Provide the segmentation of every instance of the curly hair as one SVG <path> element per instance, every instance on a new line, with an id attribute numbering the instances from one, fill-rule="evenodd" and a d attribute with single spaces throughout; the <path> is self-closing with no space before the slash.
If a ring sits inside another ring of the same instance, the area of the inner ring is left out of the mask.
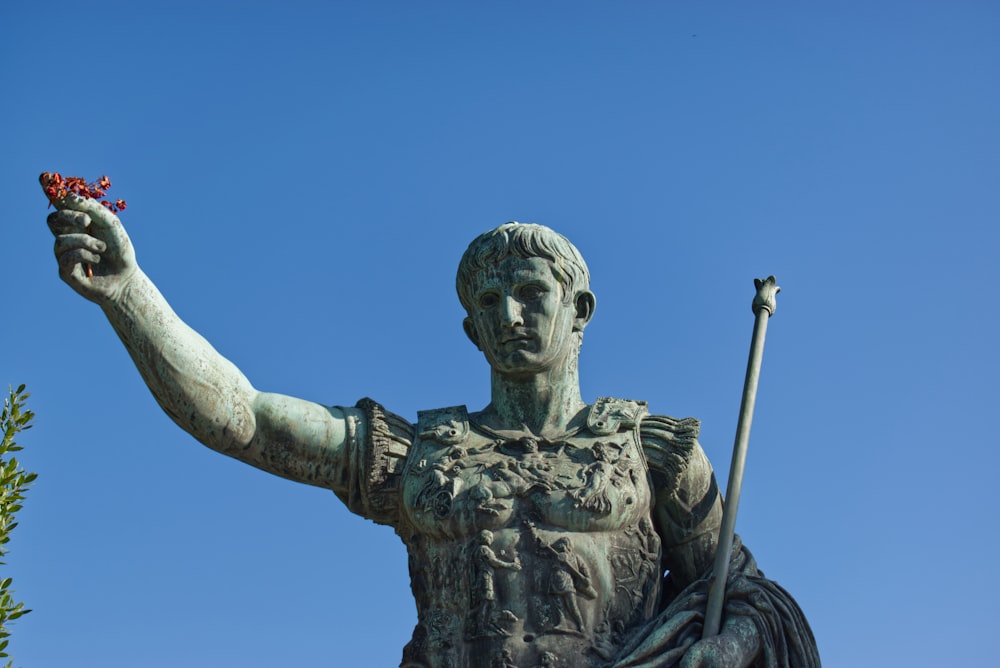
<path id="1" fill-rule="evenodd" d="M 554 275 L 563 288 L 563 301 L 569 303 L 578 292 L 589 288 L 589 271 L 580 253 L 567 238 L 542 225 L 508 222 L 479 236 L 470 243 L 459 264 L 456 280 L 456 286 L 460 301 L 467 311 L 471 311 L 475 276 L 488 267 L 494 266 L 510 256 L 527 259 L 537 257 L 549 261 Z"/>

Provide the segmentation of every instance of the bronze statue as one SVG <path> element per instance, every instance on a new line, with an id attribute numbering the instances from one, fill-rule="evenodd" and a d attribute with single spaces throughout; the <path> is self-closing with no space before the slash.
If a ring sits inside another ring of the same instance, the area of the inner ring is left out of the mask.
<path id="1" fill-rule="evenodd" d="M 48 217 L 62 278 L 78 293 L 101 306 L 157 400 L 174 421 L 208 447 L 282 477 L 333 490 L 353 512 L 394 528 L 407 547 L 418 621 L 401 663 L 406 668 L 509 666 L 637 667 L 642 666 L 819 666 L 813 633 L 792 598 L 758 571 L 751 555 L 737 542 L 732 551 L 723 625 L 719 636 L 699 639 L 723 504 L 712 470 L 697 440 L 698 421 L 650 415 L 644 402 L 605 397 L 586 405 L 580 394 L 577 361 L 583 334 L 596 306 L 587 268 L 576 247 L 547 227 L 507 223 L 474 239 L 460 262 L 456 287 L 467 313 L 463 329 L 490 363 L 492 402 L 476 413 L 461 406 L 422 411 L 414 424 L 365 398 L 352 407 L 331 407 L 255 389 L 239 370 L 179 319 L 139 266 L 120 219 L 96 203 L 70 195 Z"/>

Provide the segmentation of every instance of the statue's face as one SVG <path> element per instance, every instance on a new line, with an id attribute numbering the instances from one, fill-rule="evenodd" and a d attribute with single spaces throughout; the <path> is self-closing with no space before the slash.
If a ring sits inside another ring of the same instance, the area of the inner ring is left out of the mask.
<path id="1" fill-rule="evenodd" d="M 465 324 L 467 334 L 484 353 L 492 368 L 500 373 L 513 375 L 536 374 L 563 363 L 576 351 L 577 339 L 573 332 L 584 325 L 587 318 L 579 318 L 574 302 L 564 303 L 563 288 L 554 275 L 548 261 L 541 258 L 508 257 L 496 265 L 477 274 L 473 291 L 473 305 Z"/>

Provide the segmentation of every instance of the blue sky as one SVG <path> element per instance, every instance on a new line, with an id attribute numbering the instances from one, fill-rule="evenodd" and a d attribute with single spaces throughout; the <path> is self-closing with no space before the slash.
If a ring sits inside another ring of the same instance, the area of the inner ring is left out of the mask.
<path id="1" fill-rule="evenodd" d="M 571 238 L 589 262 L 598 306 L 580 358 L 584 397 L 619 396 L 648 400 L 654 412 L 703 419 L 702 442 L 723 482 L 727 474 L 752 322 L 753 277 L 774 273 L 783 288 L 769 334 L 737 528 L 767 574 L 791 591 L 806 611 L 827 666 L 987 665 L 994 661 L 997 437 L 997 287 L 1000 162 L 999 7 L 991 2 L 696 3 L 692 2 L 265 2 L 77 3 L 10 1 L 0 10 L 1 190 L 9 207 L 1 238 L 6 282 L 0 384 L 28 383 L 38 425 L 22 436 L 24 464 L 39 475 L 15 531 L 6 572 L 32 612 L 16 624 L 11 649 L 18 664 L 38 668 L 73 666 L 396 666 L 415 619 L 402 545 L 390 530 L 350 515 L 330 492 L 274 478 L 202 448 L 160 412 L 98 308 L 78 298 L 57 277 L 38 172 L 111 177 L 141 264 L 182 317 L 240 367 L 258 388 L 346 406 L 367 395 L 410 419 L 422 408 L 488 402 L 488 368 L 462 332 L 453 271 L 472 237 L 509 219 L 547 224 Z"/>

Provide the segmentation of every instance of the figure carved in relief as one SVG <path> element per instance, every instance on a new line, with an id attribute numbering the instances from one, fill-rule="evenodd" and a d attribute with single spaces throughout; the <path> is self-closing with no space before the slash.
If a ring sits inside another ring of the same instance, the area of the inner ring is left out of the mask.
<path id="1" fill-rule="evenodd" d="M 584 471 L 585 485 L 580 489 L 575 491 L 571 494 L 577 501 L 577 507 L 581 507 L 599 514 L 607 514 L 611 512 L 612 505 L 608 495 L 608 487 L 614 483 L 616 476 L 624 476 L 623 471 L 617 467 L 606 444 L 601 442 L 593 444 L 592 453 L 595 461 Z"/>
<path id="2" fill-rule="evenodd" d="M 521 570 L 520 561 L 516 558 L 511 561 L 505 561 L 497 557 L 492 548 L 494 536 L 490 530 L 481 530 L 477 537 L 477 545 L 474 549 L 472 595 L 471 607 L 473 612 L 473 636 L 494 635 L 511 635 L 495 621 L 496 593 L 495 569 Z M 511 620 L 513 613 L 505 610 L 504 619 Z"/>
<path id="3" fill-rule="evenodd" d="M 524 437 L 515 442 L 516 449 L 520 450 L 520 455 L 516 463 L 522 477 L 530 481 L 532 485 L 545 489 L 552 489 L 554 485 L 552 477 L 552 465 L 546 460 L 546 456 L 540 451 L 538 440 L 532 437 Z"/>
<path id="4" fill-rule="evenodd" d="M 645 583 L 644 588 L 635 602 L 637 606 L 641 606 L 644 601 L 648 601 L 649 588 L 654 576 L 658 574 L 662 569 L 660 562 L 660 540 L 655 531 L 651 519 L 643 517 L 639 523 L 639 543 L 640 557 L 638 578 L 639 582 Z"/>
<path id="5" fill-rule="evenodd" d="M 601 658 L 607 660 L 612 658 L 618 646 L 612 637 L 611 626 L 607 619 L 605 619 L 596 625 L 591 650 Z"/>
<path id="6" fill-rule="evenodd" d="M 495 486 L 505 491 L 505 494 L 495 493 L 496 496 L 524 496 L 531 489 L 539 485 L 537 482 L 528 480 L 517 471 L 507 459 L 501 459 L 488 468 L 488 473 L 495 482 Z"/>
<path id="7" fill-rule="evenodd" d="M 554 653 L 546 651 L 541 654 L 539 658 L 539 663 L 533 668 L 555 668 L 558 664 L 558 658 Z"/>
<path id="8" fill-rule="evenodd" d="M 506 648 L 501 650 L 499 655 L 495 657 L 490 668 L 518 668 L 513 662 L 513 658 L 510 650 Z"/>
<path id="9" fill-rule="evenodd" d="M 436 517 L 443 518 L 448 516 L 451 512 L 453 500 L 461 487 L 461 474 L 465 465 L 462 460 L 467 454 L 464 448 L 456 447 L 450 450 L 443 459 L 432 463 L 427 470 L 427 480 L 418 498 L 417 505 L 420 509 L 433 512 Z M 421 461 L 422 467 L 427 468 L 426 462 Z"/>
<path id="10" fill-rule="evenodd" d="M 559 614 L 554 629 L 559 630 L 568 630 L 562 623 L 568 619 L 574 626 L 573 631 L 584 631 L 584 622 L 577 599 L 578 594 L 591 599 L 597 597 L 592 585 L 589 570 L 585 562 L 574 553 L 571 541 L 563 536 L 548 545 L 538 538 L 538 549 L 549 558 L 552 564 L 548 590 Z"/>

